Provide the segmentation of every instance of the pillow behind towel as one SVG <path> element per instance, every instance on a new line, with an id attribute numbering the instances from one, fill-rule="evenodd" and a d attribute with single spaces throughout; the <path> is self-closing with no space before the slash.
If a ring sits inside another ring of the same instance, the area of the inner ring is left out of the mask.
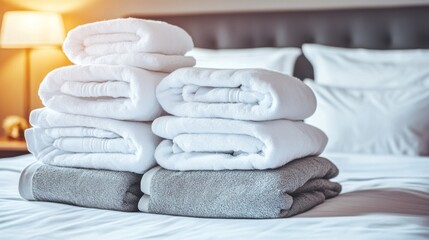
<path id="1" fill-rule="evenodd" d="M 318 107 L 314 115 L 307 119 L 306 123 L 318 127 L 326 133 L 329 139 L 325 152 L 335 152 L 377 154 L 413 155 L 429 155 L 429 89 L 425 87 L 419 87 L 413 86 L 395 89 L 355 89 L 323 86 L 317 84 L 310 80 L 305 80 L 306 84 L 311 87 L 317 97 Z"/>
<path id="2" fill-rule="evenodd" d="M 186 54 L 192 56 L 196 59 L 196 67 L 205 68 L 235 69 L 250 68 L 261 68 L 269 70 L 281 72 L 281 73 L 291 75 L 293 74 L 294 67 L 296 60 L 301 54 L 301 50 L 298 48 L 260 48 L 238 49 L 227 49 L 215 50 L 209 49 L 195 48 Z"/>
<path id="3" fill-rule="evenodd" d="M 319 84 L 338 87 L 359 88 L 381 88 L 385 89 L 413 85 L 424 85 L 429 86 L 429 50 L 420 49 L 398 50 L 381 50 L 359 49 L 333 47 L 315 44 L 303 44 L 303 52 L 305 56 L 311 63 L 314 69 L 315 81 Z"/>

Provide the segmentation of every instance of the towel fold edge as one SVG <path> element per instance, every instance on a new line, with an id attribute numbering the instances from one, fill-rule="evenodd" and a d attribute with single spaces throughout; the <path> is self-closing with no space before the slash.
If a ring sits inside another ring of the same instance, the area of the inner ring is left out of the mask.
<path id="1" fill-rule="evenodd" d="M 149 213 L 149 207 L 150 199 L 149 195 L 145 195 L 145 193 L 140 199 L 138 203 L 138 208 L 141 212 L 145 212 Z"/>
<path id="2" fill-rule="evenodd" d="M 151 193 L 151 184 L 152 180 L 155 175 L 161 168 L 160 166 L 156 166 L 145 173 L 142 178 L 140 186 L 141 187 L 141 191 L 146 195 L 150 195 Z"/>
<path id="3" fill-rule="evenodd" d="M 21 197 L 27 200 L 32 201 L 36 200 L 33 194 L 33 190 L 32 181 L 34 175 L 39 167 L 40 167 L 44 164 L 36 161 L 24 168 L 20 175 L 18 187 L 19 193 Z"/>

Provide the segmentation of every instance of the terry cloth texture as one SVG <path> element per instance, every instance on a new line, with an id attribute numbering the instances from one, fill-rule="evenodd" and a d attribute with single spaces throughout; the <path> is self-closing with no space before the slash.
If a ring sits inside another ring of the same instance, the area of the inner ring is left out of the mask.
<path id="1" fill-rule="evenodd" d="M 338 168 L 327 159 L 320 157 L 309 157 L 295 160 L 278 169 L 261 171 L 257 170 L 191 171 L 172 171 L 157 167 L 145 173 L 142 179 L 141 186 L 144 195 L 139 202 L 139 210 L 145 212 L 196 217 L 231 218 L 276 218 L 292 216 L 306 211 L 330 198 L 337 196 L 341 190 L 341 185 L 328 180 L 338 175 Z"/>
<path id="2" fill-rule="evenodd" d="M 101 65 L 73 65 L 56 69 L 49 73 L 42 82 L 39 89 L 39 95 L 44 105 L 52 109 L 60 112 L 105 118 L 109 118 L 121 120 L 142 121 L 151 121 L 163 114 L 163 111 L 156 98 L 155 91 L 157 85 L 167 75 L 166 73 L 154 72 L 132 67 L 123 66 Z"/>
<path id="3" fill-rule="evenodd" d="M 298 79 L 278 72 L 259 69 L 215 69 L 193 68 L 183 68 L 175 71 L 161 81 L 156 90 L 157 97 L 162 107 L 170 114 L 184 117 L 223 118 L 244 120 L 261 121 L 279 119 L 302 120 L 312 115 L 316 108 L 316 99 L 312 90 Z"/>
<path id="4" fill-rule="evenodd" d="M 156 149 L 155 156 L 157 163 L 166 169 L 175 170 L 203 170 L 246 169 L 268 169 L 280 167 L 292 160 L 308 156 L 319 155 L 327 144 L 327 137 L 321 130 L 300 121 L 278 120 L 260 122 L 210 118 L 188 118 L 169 116 L 164 116 L 155 120 L 152 125 L 152 129 L 155 134 L 166 139 L 161 142 Z"/>
<path id="5" fill-rule="evenodd" d="M 154 151 L 161 139 L 152 133 L 150 123 L 125 121 L 61 113 L 45 108 L 33 110 L 30 116 L 30 123 L 34 127 L 26 130 L 25 135 L 29 151 L 39 160 L 46 164 L 58 166 L 98 169 L 135 172 L 141 174 L 155 166 Z"/>
<path id="6" fill-rule="evenodd" d="M 192 67 L 195 63 L 195 58 L 188 56 L 182 56 L 193 48 L 193 43 L 192 39 L 187 32 L 178 27 L 164 22 L 149 20 L 130 18 L 115 19 L 86 24 L 77 27 L 69 31 L 63 45 L 63 49 L 68 58 L 74 63 L 80 65 L 96 64 L 125 65 L 143 68 L 151 71 L 170 72 L 182 67 Z"/>
<path id="7" fill-rule="evenodd" d="M 101 170 L 92 170 L 84 169 L 59 167 L 44 165 L 39 162 L 35 162 L 27 167 L 21 174 L 19 185 L 20 194 L 25 199 L 30 200 L 54 202 L 62 203 L 86 207 L 124 211 L 138 211 L 137 205 L 139 200 L 142 195 L 139 185 L 142 175 L 128 172 L 124 172 Z"/>

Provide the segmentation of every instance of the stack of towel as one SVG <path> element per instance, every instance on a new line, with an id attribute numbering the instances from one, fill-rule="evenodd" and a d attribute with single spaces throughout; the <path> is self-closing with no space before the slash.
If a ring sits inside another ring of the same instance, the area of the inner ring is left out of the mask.
<path id="1" fill-rule="evenodd" d="M 271 218 L 292 216 L 305 211 L 338 194 L 342 186 L 329 180 L 338 174 L 338 168 L 328 160 L 318 156 L 326 147 L 327 137 L 322 131 L 302 121 L 314 113 L 316 106 L 316 99 L 311 89 L 297 79 L 280 73 L 258 69 L 228 70 L 192 68 L 196 60 L 184 54 L 193 47 L 192 39 L 183 29 L 162 22 L 134 19 L 117 19 L 84 25 L 69 32 L 63 47 L 66 54 L 75 65 L 57 69 L 48 74 L 40 86 L 39 94 L 46 108 L 34 110 L 29 118 L 33 128 L 26 131 L 28 147 L 38 160 L 22 172 L 19 186 L 20 194 L 25 199 L 66 203 L 81 206 L 126 211 L 136 211 L 187 216 L 235 218 Z M 166 110 L 171 116 L 163 116 Z"/>
<path id="2" fill-rule="evenodd" d="M 163 114 L 163 110 L 157 100 L 155 93 L 157 84 L 170 72 L 182 67 L 189 67 L 195 65 L 195 59 L 183 55 L 193 47 L 192 39 L 183 29 L 162 22 L 129 18 L 104 21 L 80 26 L 69 32 L 63 46 L 64 52 L 75 65 L 59 68 L 48 74 L 40 86 L 39 95 L 46 108 L 34 110 L 29 118 L 33 128 L 26 131 L 26 138 L 29 150 L 39 161 L 27 167 L 22 173 L 19 186 L 22 197 L 29 200 L 60 202 L 82 206 L 125 211 L 137 211 L 137 203 L 142 195 L 139 185 L 143 173 L 155 166 L 154 151 L 161 139 L 151 132 L 151 121 Z"/>
<path id="3" fill-rule="evenodd" d="M 156 147 L 155 158 L 160 167 L 155 167 L 144 174 L 141 183 L 141 188 L 144 194 L 139 203 L 139 209 L 144 212 L 189 216 L 235 218 L 271 218 L 291 216 L 305 211 L 324 201 L 339 194 L 342 186 L 329 180 L 338 174 L 338 168 L 328 160 L 317 156 L 326 148 L 327 136 L 320 130 L 301 121 L 313 114 L 316 108 L 316 99 L 311 89 L 297 79 L 280 73 L 259 69 L 227 70 L 192 68 L 182 68 L 169 75 L 157 87 L 156 95 L 162 107 L 173 116 L 164 116 L 156 119 L 151 126 L 155 134 L 165 139 Z"/>

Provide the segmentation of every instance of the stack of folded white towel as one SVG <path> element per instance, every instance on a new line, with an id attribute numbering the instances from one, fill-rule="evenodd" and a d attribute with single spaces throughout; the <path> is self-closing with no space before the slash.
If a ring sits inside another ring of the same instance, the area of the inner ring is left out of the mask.
<path id="1" fill-rule="evenodd" d="M 69 32 L 63 46 L 64 53 L 75 65 L 58 68 L 47 75 L 40 86 L 39 95 L 46 108 L 34 110 L 29 118 L 33 128 L 26 131 L 26 138 L 29 150 L 43 163 L 51 166 L 80 168 L 84 169 L 123 171 L 141 174 L 155 165 L 154 151 L 161 139 L 151 132 L 151 121 L 164 113 L 156 98 L 156 86 L 169 73 L 179 68 L 194 66 L 195 60 L 191 57 L 183 55 L 194 47 L 191 37 L 181 28 L 162 22 L 129 18 L 104 21 L 80 26 Z M 30 168 L 34 172 L 25 176 L 30 176 L 27 182 L 31 184 L 31 178 L 38 169 Z M 85 206 L 85 202 L 74 201 L 73 203 Z M 33 201 L 36 197 L 23 194 Z M 133 211 L 137 209 L 136 201 Z"/>
<path id="2" fill-rule="evenodd" d="M 164 79 L 157 87 L 156 95 L 162 107 L 173 116 L 162 116 L 153 122 L 152 129 L 155 134 L 165 139 L 158 146 L 155 152 L 156 161 L 161 167 L 156 167 L 143 175 L 141 187 L 144 194 L 139 203 L 139 209 L 145 212 L 206 217 L 259 218 L 290 216 L 304 211 L 338 194 L 341 188 L 338 184 L 328 181 L 339 172 L 327 159 L 306 157 L 319 155 L 324 149 L 327 143 L 327 137 L 322 131 L 302 121 L 312 115 L 316 108 L 316 100 L 313 91 L 298 79 L 276 72 L 259 69 L 223 69 L 183 68 L 175 71 Z M 297 159 L 301 163 L 289 165 L 287 164 Z M 232 171 L 211 171 L 213 170 L 234 170 Z"/>
<path id="3" fill-rule="evenodd" d="M 313 91 L 298 79 L 276 72 L 259 69 L 223 70 L 217 69 L 183 68 L 174 72 L 164 79 L 157 87 L 157 98 L 164 109 L 174 116 L 166 116 L 156 119 L 151 127 L 155 134 L 166 139 L 157 148 L 155 154 L 156 160 L 162 167 L 173 170 L 182 170 L 266 169 L 277 168 L 294 159 L 312 155 L 318 155 L 323 151 L 327 141 L 326 135 L 320 130 L 303 122 L 304 119 L 312 115 L 316 108 L 316 100 Z"/>

